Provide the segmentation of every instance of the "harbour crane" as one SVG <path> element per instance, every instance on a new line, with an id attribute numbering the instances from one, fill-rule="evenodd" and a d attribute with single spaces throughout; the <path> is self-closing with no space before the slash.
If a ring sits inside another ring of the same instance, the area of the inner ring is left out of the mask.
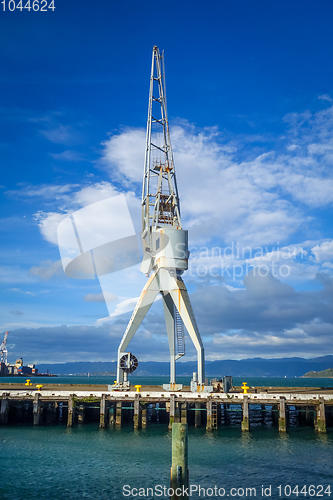
<path id="1" fill-rule="evenodd" d="M 158 294 L 162 295 L 170 354 L 170 382 L 163 387 L 168 390 L 180 390 L 182 386 L 176 383 L 175 361 L 185 354 L 184 324 L 197 351 L 197 371 L 194 390 L 201 392 L 208 390 L 204 383 L 204 349 L 188 293 L 181 274 L 188 269 L 188 231 L 182 228 L 179 196 L 168 121 L 164 61 L 164 54 L 154 45 L 152 58 L 145 154 L 142 196 L 142 238 L 144 253 L 140 269 L 149 278 L 141 293 L 118 349 L 116 390 L 128 386 L 127 373 L 131 373 L 131 360 L 134 355 L 125 351 Z"/>
<path id="2" fill-rule="evenodd" d="M 7 357 L 8 353 L 6 345 L 7 343 L 8 333 L 10 332 L 6 331 L 5 333 L 3 342 L 1 344 L 0 349 L 1 359 L 0 357 L 0 362 L 5 364 L 6 365 L 8 364 Z"/>

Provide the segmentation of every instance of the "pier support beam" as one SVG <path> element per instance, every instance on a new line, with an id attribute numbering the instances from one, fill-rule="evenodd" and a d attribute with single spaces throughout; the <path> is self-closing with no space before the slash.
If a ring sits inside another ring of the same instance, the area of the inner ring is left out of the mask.
<path id="1" fill-rule="evenodd" d="M 307 406 L 306 409 L 305 416 L 305 420 L 306 424 L 312 426 L 314 421 L 313 411 L 311 411 L 311 408 Z"/>
<path id="2" fill-rule="evenodd" d="M 318 407 L 317 412 L 317 427 L 316 429 L 318 433 L 326 433 L 326 423 L 325 408 L 324 399 L 320 398 Z"/>
<path id="3" fill-rule="evenodd" d="M 222 416 L 221 403 L 219 402 L 217 403 L 216 404 L 216 428 L 221 425 Z"/>
<path id="4" fill-rule="evenodd" d="M 142 409 L 141 418 L 141 424 L 142 428 L 146 428 L 147 424 L 147 405 L 144 405 Z"/>
<path id="5" fill-rule="evenodd" d="M 77 413 L 78 423 L 83 424 L 85 423 L 85 409 L 84 405 L 80 405 L 77 410 L 79 411 Z"/>
<path id="6" fill-rule="evenodd" d="M 121 427 L 122 423 L 122 402 L 117 402 L 116 405 L 116 413 L 115 422 L 116 426 L 117 426 Z"/>
<path id="7" fill-rule="evenodd" d="M 285 398 L 281 397 L 279 403 L 279 432 L 287 432 L 286 415 Z"/>
<path id="8" fill-rule="evenodd" d="M 115 405 L 112 403 L 109 408 L 109 426 L 111 426 L 111 427 L 115 425 Z"/>
<path id="9" fill-rule="evenodd" d="M 106 417 L 107 413 L 106 408 L 106 395 L 104 394 L 103 393 L 100 402 L 100 419 L 99 428 L 105 428 L 106 426 Z"/>
<path id="10" fill-rule="evenodd" d="M 187 424 L 175 423 L 172 426 L 172 456 L 171 479 L 170 486 L 175 491 L 178 489 L 183 490 L 189 487 L 188 460 L 188 428 Z M 179 495 L 170 496 L 171 500 L 188 500 L 188 495 Z"/>
<path id="11" fill-rule="evenodd" d="M 208 396 L 206 405 L 207 411 L 207 417 L 206 430 L 208 431 L 212 431 L 213 427 L 212 426 L 212 398 L 209 396 Z"/>
<path id="12" fill-rule="evenodd" d="M 169 430 L 173 429 L 172 428 L 172 425 L 175 421 L 175 412 L 176 408 L 175 395 L 173 394 L 171 394 L 170 399 L 170 403 L 169 422 Z"/>
<path id="13" fill-rule="evenodd" d="M 40 401 L 39 399 L 40 395 L 37 391 L 34 396 L 33 405 L 33 425 L 36 426 L 40 425 L 40 416 L 41 410 Z"/>
<path id="14" fill-rule="evenodd" d="M 166 411 L 166 403 L 162 402 L 159 403 L 158 415 L 158 419 L 159 423 L 165 423 L 169 420 L 167 420 L 168 414 Z"/>
<path id="15" fill-rule="evenodd" d="M 140 395 L 138 394 L 136 394 L 134 402 L 134 416 L 133 414 L 134 429 L 139 429 L 141 426 L 141 418 L 140 399 Z"/>
<path id="16" fill-rule="evenodd" d="M 50 402 L 46 409 L 46 423 L 49 424 L 54 424 L 57 420 L 57 414 L 58 406 L 57 402 Z"/>
<path id="17" fill-rule="evenodd" d="M 250 430 L 249 417 L 249 407 L 248 396 L 246 395 L 244 395 L 243 399 L 243 403 L 242 407 L 243 411 L 243 417 L 242 421 L 241 426 L 242 431 L 248 431 Z"/>
<path id="18" fill-rule="evenodd" d="M 9 403 L 8 399 L 9 393 L 4 393 L 2 396 L 1 402 L 0 415 L 0 423 L 6 425 L 4 424 L 8 424 Z"/>
<path id="19" fill-rule="evenodd" d="M 186 402 L 185 402 L 181 404 L 180 415 L 182 425 L 183 424 L 187 424 L 187 408 L 188 406 Z"/>
<path id="20" fill-rule="evenodd" d="M 201 403 L 195 403 L 195 427 L 200 427 L 201 425 Z"/>
<path id="21" fill-rule="evenodd" d="M 75 407 L 74 402 L 74 396 L 75 395 L 71 394 L 68 399 L 68 410 L 67 423 L 67 427 L 71 427 L 73 426 L 74 418 L 74 411 Z"/>

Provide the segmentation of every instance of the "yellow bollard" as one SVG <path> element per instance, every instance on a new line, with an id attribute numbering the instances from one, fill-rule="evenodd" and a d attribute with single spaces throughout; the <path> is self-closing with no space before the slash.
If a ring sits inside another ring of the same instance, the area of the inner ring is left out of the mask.
<path id="1" fill-rule="evenodd" d="M 41 384 L 37 384 L 36 387 L 40 393 L 42 387 L 44 386 Z"/>
<path id="2" fill-rule="evenodd" d="M 138 393 L 139 393 L 142 386 L 143 385 L 135 385 L 136 391 Z"/>
<path id="3" fill-rule="evenodd" d="M 246 382 L 243 382 L 241 388 L 242 390 L 243 388 L 243 394 L 247 394 L 249 389 L 249 387 L 248 387 Z"/>
<path id="4" fill-rule="evenodd" d="M 26 379 L 26 381 L 25 386 L 30 386 L 34 384 L 31 383 L 31 379 Z"/>

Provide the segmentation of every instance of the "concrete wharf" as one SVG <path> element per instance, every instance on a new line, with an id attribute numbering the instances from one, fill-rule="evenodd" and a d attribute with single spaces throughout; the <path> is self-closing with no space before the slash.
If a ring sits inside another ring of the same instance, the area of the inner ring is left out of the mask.
<path id="1" fill-rule="evenodd" d="M 333 388 L 304 388 L 270 387 L 250 388 L 249 394 L 243 394 L 240 388 L 233 388 L 232 392 L 192 393 L 187 386 L 181 392 L 168 392 L 157 386 L 142 386 L 140 393 L 132 390 L 124 392 L 108 391 L 108 385 L 76 385 L 44 384 L 41 391 L 17 383 L 9 384 L 1 383 L 0 388 L 1 405 L 0 410 L 0 424 L 26 423 L 34 425 L 63 423 L 69 427 L 87 422 L 98 422 L 101 429 L 110 426 L 120 427 L 125 424 L 131 424 L 136 428 L 145 427 L 152 422 L 158 422 L 171 426 L 173 422 L 184 423 L 198 427 L 205 426 L 209 432 L 223 425 L 239 425 L 244 432 L 249 431 L 251 426 L 266 424 L 270 426 L 276 425 L 280 432 L 286 432 L 289 425 L 311 425 L 320 433 L 325 433 L 327 428 L 333 426 Z"/>

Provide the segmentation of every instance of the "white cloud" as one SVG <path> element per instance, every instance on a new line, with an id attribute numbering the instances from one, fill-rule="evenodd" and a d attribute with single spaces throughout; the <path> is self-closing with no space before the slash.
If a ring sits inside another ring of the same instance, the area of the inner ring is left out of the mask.
<path id="1" fill-rule="evenodd" d="M 50 153 L 50 155 L 53 159 L 57 160 L 74 162 L 83 161 L 87 161 L 82 154 L 75 151 L 70 150 L 66 150 L 61 153 Z"/>
<path id="2" fill-rule="evenodd" d="M 329 241 L 326 241 L 312 248 L 312 253 L 314 254 L 317 261 L 320 262 L 327 260 L 333 259 L 333 240 Z M 330 266 L 325 266 L 328 267 Z"/>
<path id="3" fill-rule="evenodd" d="M 43 184 L 45 185 L 31 186 L 29 185 L 20 187 L 19 189 L 6 191 L 5 192 L 6 195 L 18 197 L 23 198 L 43 198 L 46 200 L 58 201 L 69 200 L 69 195 L 73 190 L 79 186 L 78 184 L 67 184 L 61 185 Z"/>
<path id="4" fill-rule="evenodd" d="M 67 214 L 54 212 L 46 212 L 40 211 L 35 214 L 35 219 L 39 227 L 41 233 L 44 239 L 49 242 L 57 245 L 58 241 L 57 236 L 57 228 L 60 222 L 65 218 Z"/>
<path id="5" fill-rule="evenodd" d="M 128 312 L 134 311 L 133 310 L 137 302 L 139 297 L 134 297 L 136 298 L 132 298 L 124 300 L 117 304 L 114 312 L 108 316 L 109 317 L 99 319 L 98 322 L 102 322 L 110 320 L 110 319 Z"/>
<path id="6" fill-rule="evenodd" d="M 318 95 L 318 99 L 329 102 L 333 102 L 333 100 L 328 94 L 324 94 L 319 96 Z"/>
<path id="7" fill-rule="evenodd" d="M 316 113 L 306 112 L 287 115 L 285 119 L 289 126 L 288 134 L 278 139 L 286 147 L 281 149 L 277 142 L 276 148 L 259 154 L 252 159 L 253 149 L 248 150 L 248 155 L 239 139 L 235 138 L 232 144 L 215 128 L 198 129 L 184 122 L 171 128 L 171 132 L 177 176 L 180 192 L 184 223 L 192 230 L 190 236 L 193 241 L 206 241 L 221 234 L 221 222 L 223 226 L 223 237 L 227 243 L 234 239 L 250 245 L 286 242 L 293 232 L 309 222 L 308 208 L 330 206 L 333 202 L 333 181 L 331 167 L 333 156 L 333 139 L 331 132 L 333 121 L 333 107 Z M 110 138 L 105 144 L 103 163 L 109 172 L 116 173 L 125 184 L 132 185 L 142 181 L 143 153 L 137 157 L 145 140 L 144 131 L 129 129 Z M 242 159 L 238 159 L 240 151 Z"/>
<path id="8" fill-rule="evenodd" d="M 58 144 L 71 144 L 77 142 L 80 138 L 80 133 L 70 125 L 64 125 L 60 124 L 52 128 L 39 131 L 45 138 L 51 142 Z"/>
<path id="9" fill-rule="evenodd" d="M 145 145 L 145 130 L 141 129 L 126 129 L 125 131 L 119 134 L 111 136 L 111 138 L 103 143 L 104 148 L 102 160 L 102 164 L 110 174 L 114 175 L 117 171 L 124 182 L 127 179 L 132 182 L 141 182 L 143 174 Z"/>

